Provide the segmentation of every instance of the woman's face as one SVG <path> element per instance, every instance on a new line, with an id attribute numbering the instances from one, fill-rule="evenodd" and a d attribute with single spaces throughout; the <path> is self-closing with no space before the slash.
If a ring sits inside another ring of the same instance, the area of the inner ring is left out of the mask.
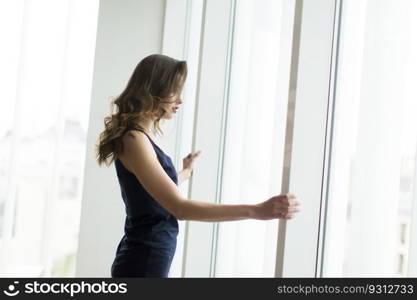
<path id="1" fill-rule="evenodd" d="M 181 98 L 181 94 L 174 94 L 169 98 L 166 100 L 170 102 L 168 103 L 162 103 L 161 106 L 166 112 L 163 118 L 166 119 L 171 119 L 177 112 L 180 106 L 183 102 Z"/>

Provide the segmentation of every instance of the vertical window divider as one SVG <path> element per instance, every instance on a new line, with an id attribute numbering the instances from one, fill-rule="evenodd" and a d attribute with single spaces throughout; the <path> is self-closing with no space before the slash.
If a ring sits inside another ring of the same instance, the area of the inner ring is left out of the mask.
<path id="1" fill-rule="evenodd" d="M 195 150 L 196 148 L 196 131 L 198 115 L 198 110 L 200 95 L 200 85 L 202 58 L 202 49 L 203 49 L 205 24 L 207 0 L 204 0 L 203 3 L 201 24 L 200 33 L 200 37 L 199 55 L 198 64 L 197 77 L 196 84 L 197 84 L 195 97 L 194 116 L 193 122 L 192 143 L 192 149 Z M 189 232 L 190 222 L 185 220 L 185 225 L 183 256 L 181 272 L 181 277 L 186 277 L 186 273 L 187 251 L 188 247 L 187 247 L 189 240 Z M 192 194 L 193 180 L 193 176 L 189 180 L 187 195 L 189 198 Z"/>
<path id="2" fill-rule="evenodd" d="M 198 163 L 201 171 L 194 172 L 189 185 L 189 197 L 194 200 L 214 203 L 218 201 L 219 195 L 218 187 L 219 163 L 221 161 L 222 137 L 225 94 L 225 79 L 228 63 L 226 59 L 228 51 L 230 30 L 230 13 L 232 5 L 232 0 L 226 1 L 203 1 L 203 13 L 200 40 L 200 49 L 196 87 L 196 95 L 194 119 L 194 128 L 192 136 L 192 149 L 202 149 L 205 154 Z M 214 234 L 214 225 L 209 222 L 186 221 L 182 277 L 208 277 L 214 272 L 212 263 Z"/>
<path id="3" fill-rule="evenodd" d="M 275 277 L 313 277 L 317 276 L 318 247 L 323 206 L 323 183 L 327 165 L 326 158 L 326 152 L 328 148 L 329 130 L 329 92 L 332 87 L 332 68 L 334 68 L 334 56 L 335 20 L 338 1 L 330 0 L 318 0 L 313 2 L 309 1 L 297 2 L 296 15 L 300 14 L 300 21 L 294 24 L 294 35 L 299 34 L 299 43 L 296 66 L 292 57 L 290 91 L 287 120 L 286 139 L 282 185 L 282 193 L 293 193 L 297 195 L 301 204 L 301 210 L 293 221 L 279 220 Z M 295 31 L 298 25 L 300 31 Z M 296 35 L 292 38 L 296 41 Z"/>
<path id="4" fill-rule="evenodd" d="M 179 109 L 179 114 L 176 123 L 176 127 L 175 149 L 174 160 L 177 166 L 181 166 L 181 146 L 183 127 L 184 111 Z M 190 37 L 189 35 L 191 18 L 191 8 L 192 4 L 191 0 L 186 0 L 186 16 L 184 30 L 184 34 L 182 54 L 182 60 L 186 60 L 188 56 L 189 41 Z"/>
<path id="5" fill-rule="evenodd" d="M 334 17 L 334 24 L 332 50 L 331 67 L 331 71 L 329 75 L 329 91 L 327 113 L 325 148 L 323 160 L 322 192 L 320 207 L 320 213 L 316 263 L 316 277 L 323 277 L 323 261 L 325 237 L 328 198 L 329 192 L 329 186 L 332 153 L 332 149 L 334 130 L 335 108 L 336 104 L 337 82 L 338 62 L 339 56 L 340 34 L 343 0 L 336 0 L 336 5 Z"/>
<path id="6" fill-rule="evenodd" d="M 223 102 L 222 119 L 220 142 L 219 152 L 220 154 L 218 162 L 218 173 L 216 185 L 216 194 L 215 203 L 221 203 L 224 166 L 225 142 L 227 134 L 227 125 L 230 97 L 230 80 L 231 74 L 235 26 L 237 0 L 231 0 L 231 6 L 229 14 L 229 25 L 228 40 L 226 64 L 225 79 Z M 212 249 L 210 267 L 210 277 L 215 277 L 218 238 L 219 222 L 213 222 Z"/>
<path id="7" fill-rule="evenodd" d="M 299 51 L 301 29 L 303 2 L 303 0 L 296 0 L 295 9 L 292 42 L 291 64 L 288 100 L 287 113 L 287 120 L 285 137 L 284 164 L 283 162 L 282 176 L 281 191 L 284 195 L 289 192 L 289 187 L 291 167 L 292 148 L 294 124 L 294 118 L 296 99 Z M 275 277 L 282 277 L 285 244 L 286 224 L 286 220 L 278 220 L 278 231 L 276 256 Z"/>

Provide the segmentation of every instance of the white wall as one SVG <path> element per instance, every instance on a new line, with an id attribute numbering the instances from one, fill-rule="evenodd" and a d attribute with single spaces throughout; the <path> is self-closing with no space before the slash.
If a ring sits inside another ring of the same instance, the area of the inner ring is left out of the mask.
<path id="1" fill-rule="evenodd" d="M 95 159 L 95 147 L 99 134 L 104 128 L 104 117 L 110 113 L 109 104 L 112 96 L 116 96 L 122 92 L 136 64 L 147 55 L 155 53 L 161 53 L 164 18 L 165 0 L 100 0 L 96 51 L 91 104 L 88 133 L 83 195 L 81 217 L 79 243 L 76 270 L 76 277 L 110 277 L 110 270 L 117 246 L 123 234 L 125 212 L 113 163 L 109 168 L 104 166 L 100 168 Z"/>

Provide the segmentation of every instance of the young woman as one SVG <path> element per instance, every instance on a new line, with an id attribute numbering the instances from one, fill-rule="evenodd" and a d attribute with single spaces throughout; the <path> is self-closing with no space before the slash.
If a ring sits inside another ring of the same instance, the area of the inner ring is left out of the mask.
<path id="1" fill-rule="evenodd" d="M 118 246 L 111 270 L 111 277 L 167 277 L 175 251 L 178 231 L 178 220 L 190 220 L 212 222 L 252 219 L 264 220 L 277 219 L 291 219 L 298 210 L 299 203 L 293 195 L 278 195 L 255 205 L 232 205 L 209 203 L 200 201 L 188 200 L 180 194 L 177 185 L 191 176 L 195 159 L 200 155 L 201 151 L 190 153 L 183 161 L 183 169 L 177 173 L 171 159 L 155 142 L 155 135 L 162 132 L 158 123 L 163 119 L 171 119 L 177 112 L 182 102 L 180 97 L 187 74 L 187 65 L 185 61 L 179 61 L 164 55 L 150 55 L 142 60 L 135 69 L 124 91 L 112 102 L 118 110 L 104 119 L 105 130 L 101 133 L 97 149 L 97 160 L 100 166 L 103 162 L 108 166 L 114 162 L 126 211 L 124 234 Z"/>

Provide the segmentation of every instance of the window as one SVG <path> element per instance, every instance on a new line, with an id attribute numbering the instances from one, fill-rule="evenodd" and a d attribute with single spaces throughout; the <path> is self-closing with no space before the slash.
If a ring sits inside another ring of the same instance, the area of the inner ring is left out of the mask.
<path id="1" fill-rule="evenodd" d="M 407 276 L 408 257 L 415 254 L 410 251 L 410 231 L 416 199 L 416 178 L 417 121 L 415 117 L 417 90 L 413 81 L 417 75 L 417 3 L 413 1 L 343 1 L 341 24 L 339 58 L 337 74 L 335 108 L 329 182 L 328 204 L 325 222 L 325 236 L 322 277 L 386 277 Z"/>
<path id="2" fill-rule="evenodd" d="M 222 167 L 221 195 L 220 202 L 224 204 L 254 204 L 268 199 L 274 195 L 280 194 L 288 94 L 290 56 L 291 48 L 291 33 L 293 23 L 294 7 L 283 1 L 264 0 L 260 1 L 237 1 L 235 15 L 227 113 L 224 129 L 225 133 L 224 155 Z M 246 220 L 237 222 L 219 222 L 216 250 L 216 258 L 215 277 L 274 277 L 277 229 L 277 220 L 265 221 Z"/>
<path id="3" fill-rule="evenodd" d="M 199 63 L 200 43 L 204 1 L 200 0 L 182 0 L 178 1 L 168 1 L 165 10 L 165 14 L 163 44 L 163 54 L 179 59 L 187 61 L 188 73 L 182 96 L 184 102 L 174 122 L 168 122 L 163 124 L 163 129 L 166 134 L 160 142 L 165 145 L 165 149 L 172 149 L 172 158 L 176 167 L 177 171 L 182 170 L 182 161 L 183 157 L 193 150 L 192 145 L 194 130 L 194 116 L 196 100 L 196 93 Z M 184 257 L 184 246 L 186 227 L 186 222 L 179 222 L 179 234 L 177 238 L 177 248 L 170 269 L 169 277 L 181 277 Z M 188 197 L 189 189 L 189 180 L 179 186 L 180 192 L 186 197 Z"/>
<path id="4" fill-rule="evenodd" d="M 74 258 L 77 245 L 81 195 L 81 186 L 85 155 L 87 123 L 88 119 L 98 6 L 98 1 L 66 0 L 29 1 L 18 0 L 0 2 L 0 30 L 3 41 L 2 46 L 0 77 L 2 83 L 2 107 L 7 112 L 0 121 L 0 139 L 2 146 L 0 150 L 0 195 L 1 215 L 0 274 L 6 277 L 73 276 Z"/>

